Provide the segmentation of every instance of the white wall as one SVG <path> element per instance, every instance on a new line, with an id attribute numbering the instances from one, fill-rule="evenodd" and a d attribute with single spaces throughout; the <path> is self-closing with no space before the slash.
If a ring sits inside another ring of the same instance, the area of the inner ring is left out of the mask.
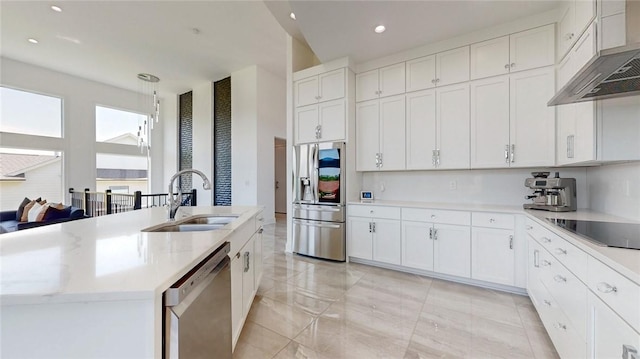
<path id="1" fill-rule="evenodd" d="M 275 137 L 286 137 L 286 116 L 285 112 L 286 92 L 284 79 L 256 66 L 251 66 L 231 74 L 232 120 L 232 205 L 261 205 L 265 207 L 264 213 L 265 221 L 270 222 L 275 221 L 274 208 L 274 143 Z"/>
<path id="2" fill-rule="evenodd" d="M 457 203 L 487 204 L 520 206 L 524 203 L 531 202 L 524 199 L 525 195 L 532 194 L 531 190 L 524 186 L 525 179 L 531 177 L 531 172 L 538 169 L 495 169 L 493 170 L 420 171 L 390 172 L 368 172 L 363 174 L 362 189 L 374 191 L 374 199 L 392 200 Z M 588 199 L 586 181 L 586 168 L 560 168 L 558 169 L 543 169 L 551 172 L 552 177 L 555 171 L 559 171 L 561 177 L 576 178 L 578 208 L 588 208 Z M 450 189 L 451 182 L 455 182 L 457 189 Z"/>
<path id="3" fill-rule="evenodd" d="M 626 218 L 636 220 L 640 220 L 640 162 L 634 162 L 630 163 L 606 165 L 607 166 L 597 167 L 587 169 L 587 184 L 589 196 L 590 208 L 596 211 L 607 213 Z"/>
<path id="4" fill-rule="evenodd" d="M 139 93 L 115 87 L 2 57 L 0 59 L 1 85 L 9 87 L 63 98 L 63 139 L 40 137 L 35 142 L 31 136 L 2 133 L 0 146 L 19 148 L 50 149 L 64 151 L 63 183 L 64 193 L 68 187 L 95 189 L 96 159 L 96 151 L 111 148 L 114 144 L 95 144 L 95 105 L 101 105 L 140 113 L 145 111 L 147 103 Z M 151 161 L 152 181 L 158 173 L 162 173 L 163 169 L 164 146 L 162 132 L 162 126 L 168 117 L 164 105 L 164 99 L 161 99 L 161 123 L 152 131 L 152 156 Z M 117 151 L 121 154 L 139 155 L 138 147 L 134 147 L 129 151 Z"/>
<path id="5" fill-rule="evenodd" d="M 202 171 L 209 179 L 213 184 L 213 82 L 208 82 L 193 88 L 192 92 L 193 114 L 193 129 L 192 168 Z M 197 175 L 193 175 L 193 188 L 197 189 L 198 196 L 197 201 L 198 205 L 213 205 L 213 190 L 204 190 L 202 186 L 203 182 L 201 178 Z"/>

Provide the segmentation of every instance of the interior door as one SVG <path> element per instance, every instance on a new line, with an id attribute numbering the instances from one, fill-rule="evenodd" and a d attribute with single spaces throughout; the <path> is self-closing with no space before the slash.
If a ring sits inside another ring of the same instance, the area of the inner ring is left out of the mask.
<path id="1" fill-rule="evenodd" d="M 283 139 L 276 139 L 274 158 L 275 192 L 275 213 L 286 213 L 287 209 L 286 200 L 286 188 L 287 184 L 286 175 L 286 141 Z"/>

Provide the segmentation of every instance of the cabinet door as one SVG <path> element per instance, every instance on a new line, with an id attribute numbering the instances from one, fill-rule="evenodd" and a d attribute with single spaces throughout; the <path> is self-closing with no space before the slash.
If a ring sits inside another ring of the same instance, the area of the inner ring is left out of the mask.
<path id="1" fill-rule="evenodd" d="M 436 167 L 443 169 L 456 169 L 469 168 L 470 164 L 470 124 L 469 101 L 469 86 L 467 82 L 464 84 L 454 85 L 436 89 L 437 150 L 439 151 L 439 162 Z"/>
<path id="2" fill-rule="evenodd" d="M 470 76 L 471 80 L 505 74 L 509 72 L 509 36 L 506 36 L 470 45 Z"/>
<path id="3" fill-rule="evenodd" d="M 378 98 L 379 89 L 378 82 L 378 69 L 362 73 L 356 75 L 356 102 L 365 101 L 373 99 Z"/>
<path id="4" fill-rule="evenodd" d="M 579 39 L 576 43 L 572 49 L 571 54 L 573 63 L 572 64 L 572 70 L 571 77 L 584 66 L 596 53 L 596 45 L 595 24 L 592 24 Z"/>
<path id="5" fill-rule="evenodd" d="M 243 314 L 243 280 L 242 282 L 243 274 L 243 267 L 242 252 L 240 252 L 240 257 L 233 256 L 230 263 L 231 279 L 231 290 L 232 324 L 233 344 L 234 348 L 242 328 L 241 327 L 244 315 Z"/>
<path id="6" fill-rule="evenodd" d="M 254 254 L 253 258 L 254 270 L 254 290 L 257 291 L 259 287 L 263 272 L 263 230 L 261 227 L 254 236 Z"/>
<path id="7" fill-rule="evenodd" d="M 612 310 L 591 292 L 588 293 L 589 305 L 588 313 L 590 317 L 588 321 L 589 328 L 588 345 L 587 343 L 588 358 L 594 359 L 603 358 L 625 358 L 623 355 L 624 346 L 629 346 L 640 352 L 640 334 L 636 332 L 626 323 Z M 630 359 L 631 356 L 625 357 Z"/>
<path id="8" fill-rule="evenodd" d="M 471 257 L 470 228 L 466 226 L 436 224 L 434 227 L 435 232 L 434 251 L 434 269 L 436 272 L 469 278 L 471 274 Z"/>
<path id="9" fill-rule="evenodd" d="M 319 87 L 318 91 L 319 101 L 329 101 L 337 99 L 341 99 L 345 97 L 345 69 L 339 69 L 334 71 L 333 71 L 322 74 L 318 76 L 319 80 Z"/>
<path id="10" fill-rule="evenodd" d="M 430 236 L 430 231 L 432 228 L 432 224 L 423 222 L 416 222 L 402 221 L 402 265 L 408 267 L 432 271 L 434 270 L 434 241 Z"/>
<path id="11" fill-rule="evenodd" d="M 560 19 L 558 23 L 558 32 L 556 37 L 557 39 L 558 59 L 562 59 L 571 46 L 576 36 L 574 32 L 575 16 L 575 6 L 574 1 L 569 1 L 563 11 Z"/>
<path id="12" fill-rule="evenodd" d="M 382 170 L 405 170 L 405 95 L 400 95 L 392 97 L 380 99 L 380 142 L 381 164 L 379 168 Z"/>
<path id="13" fill-rule="evenodd" d="M 298 144 L 304 143 L 317 142 L 316 131 L 318 124 L 318 105 L 308 105 L 310 106 L 299 107 L 295 109 L 295 143 Z"/>
<path id="14" fill-rule="evenodd" d="M 380 262 L 399 265 L 401 264 L 401 228 L 400 221 L 374 218 L 373 220 L 373 260 Z"/>
<path id="15" fill-rule="evenodd" d="M 574 158 L 575 162 L 582 162 L 596 160 L 597 156 L 596 149 L 596 101 L 590 101 L 573 104 L 575 108 L 575 137 L 573 140 L 573 144 Z"/>
<path id="16" fill-rule="evenodd" d="M 557 72 L 556 83 L 556 87 L 558 90 L 565 86 L 571 78 L 575 73 L 575 68 L 572 53 L 569 53 L 558 65 L 556 70 Z"/>
<path id="17" fill-rule="evenodd" d="M 318 102 L 318 76 L 314 76 L 309 78 L 299 80 L 295 82 L 295 107 L 310 105 Z"/>
<path id="18" fill-rule="evenodd" d="M 407 169 L 430 169 L 434 167 L 433 158 L 433 152 L 436 148 L 436 93 L 434 89 L 406 94 L 406 165 Z"/>
<path id="19" fill-rule="evenodd" d="M 392 96 L 405 93 L 405 62 L 385 67 L 379 69 L 379 93 L 380 97 Z"/>
<path id="20" fill-rule="evenodd" d="M 578 34 L 582 33 L 584 29 L 588 26 L 595 17 L 596 13 L 596 0 L 576 0 L 575 2 L 574 25 L 575 33 Z M 611 2 L 609 1 L 603 1 L 606 2 Z"/>
<path id="21" fill-rule="evenodd" d="M 509 75 L 474 81 L 470 83 L 471 101 L 470 115 L 471 119 L 471 168 L 490 168 L 509 167 L 508 157 L 509 135 Z"/>
<path id="22" fill-rule="evenodd" d="M 557 106 L 557 137 L 556 164 L 562 165 L 571 163 L 575 161 L 575 131 L 576 127 L 575 104 L 567 104 L 565 105 Z"/>
<path id="23" fill-rule="evenodd" d="M 547 102 L 554 94 L 554 71 L 552 67 L 544 68 L 511 74 L 510 83 L 510 139 L 514 155 L 510 158 L 512 167 L 548 166 L 554 165 L 555 153 L 555 107 L 548 107 Z"/>
<path id="24" fill-rule="evenodd" d="M 554 24 L 545 26 L 513 34 L 510 37 L 510 72 L 527 70 L 546 66 L 554 64 Z"/>
<path id="25" fill-rule="evenodd" d="M 250 309 L 255 293 L 254 264 L 254 237 L 252 237 L 245 245 L 240 252 L 243 266 L 242 280 L 243 316 L 247 315 Z"/>
<path id="26" fill-rule="evenodd" d="M 471 277 L 474 279 L 512 286 L 515 284 L 515 262 L 514 239 L 514 232 L 510 230 L 474 227 L 472 230 L 471 249 Z"/>
<path id="27" fill-rule="evenodd" d="M 373 100 L 368 102 L 356 103 L 356 169 L 359 171 L 369 171 L 378 169 L 376 159 L 379 149 L 379 100 Z"/>
<path id="28" fill-rule="evenodd" d="M 345 99 L 339 99 L 333 101 L 320 103 L 318 106 L 319 117 L 318 122 L 320 126 L 319 136 L 321 141 L 344 141 L 346 137 L 345 128 L 346 128 L 345 107 Z"/>
<path id="29" fill-rule="evenodd" d="M 467 81 L 469 80 L 469 46 L 463 47 L 436 54 L 436 86 L 443 86 L 457 83 Z"/>
<path id="30" fill-rule="evenodd" d="M 406 62 L 406 92 L 421 90 L 435 87 L 435 55 L 432 55 L 412 60 Z"/>
<path id="31" fill-rule="evenodd" d="M 370 260 L 373 258 L 372 229 L 372 221 L 370 218 L 356 217 L 349 217 L 349 226 L 348 245 L 347 252 L 349 257 L 352 257 Z"/>

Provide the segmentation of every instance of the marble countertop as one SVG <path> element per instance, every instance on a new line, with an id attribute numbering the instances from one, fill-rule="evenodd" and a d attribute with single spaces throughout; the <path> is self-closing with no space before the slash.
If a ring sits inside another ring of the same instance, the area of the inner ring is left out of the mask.
<path id="1" fill-rule="evenodd" d="M 177 220 L 193 215 L 210 214 L 240 216 L 220 230 L 201 232 L 141 232 L 141 230 L 168 221 L 166 208 L 158 207 L 74 221 L 0 235 L 0 302 L 2 306 L 43 303 L 149 299 L 156 297 L 222 244 L 229 235 L 263 208 L 249 206 L 203 207 L 181 207 L 178 212 Z"/>
<path id="2" fill-rule="evenodd" d="M 563 237 L 579 248 L 617 271 L 634 282 L 640 285 L 640 250 L 606 247 L 597 245 L 581 236 L 561 228 L 545 220 L 545 218 L 571 219 L 634 223 L 640 222 L 590 210 L 580 209 L 574 212 L 552 212 L 536 210 L 524 210 L 522 206 L 514 206 L 483 204 L 463 203 L 414 202 L 408 201 L 376 200 L 372 202 L 351 201 L 347 205 L 365 205 L 437 209 L 476 212 L 491 212 L 523 214 L 534 220 L 547 229 Z"/>

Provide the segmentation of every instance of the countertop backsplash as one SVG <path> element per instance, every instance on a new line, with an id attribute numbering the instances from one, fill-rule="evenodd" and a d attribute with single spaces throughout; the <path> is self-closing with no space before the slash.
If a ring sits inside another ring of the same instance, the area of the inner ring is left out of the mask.
<path id="1" fill-rule="evenodd" d="M 587 188 L 589 195 L 589 208 L 595 211 L 606 213 L 634 220 L 640 220 L 640 162 L 630 162 L 632 163 L 614 164 L 590 168 L 587 169 Z"/>

